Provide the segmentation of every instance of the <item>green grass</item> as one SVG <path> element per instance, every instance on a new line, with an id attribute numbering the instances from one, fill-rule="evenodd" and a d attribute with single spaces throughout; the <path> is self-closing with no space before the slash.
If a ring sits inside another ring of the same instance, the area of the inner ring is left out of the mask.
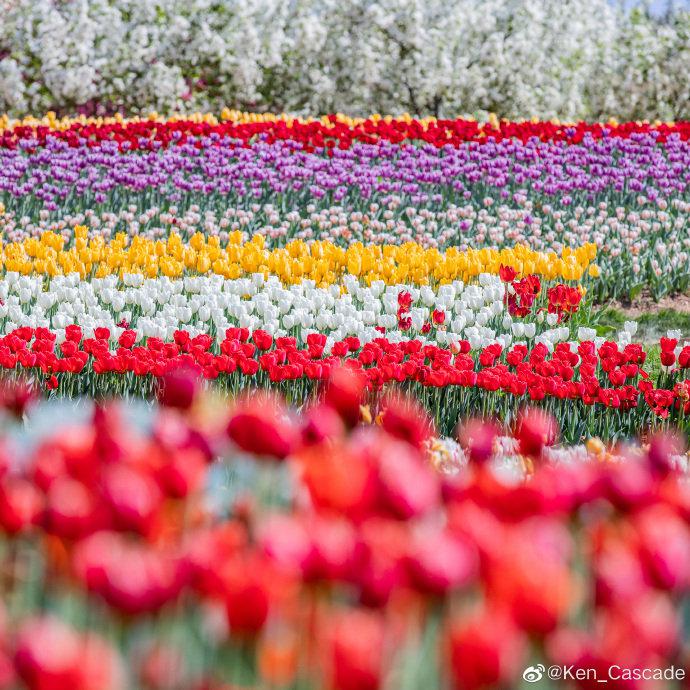
<path id="1" fill-rule="evenodd" d="M 635 340 L 654 340 L 663 335 L 669 330 L 680 330 L 684 336 L 690 336 L 690 313 L 677 311 L 673 309 L 667 308 L 654 312 L 647 312 L 633 319 L 627 317 L 621 310 L 611 307 L 605 307 L 592 313 L 592 327 L 596 328 L 598 335 L 606 337 L 612 336 L 622 329 L 626 320 L 635 320 L 638 324 L 638 330 Z"/>

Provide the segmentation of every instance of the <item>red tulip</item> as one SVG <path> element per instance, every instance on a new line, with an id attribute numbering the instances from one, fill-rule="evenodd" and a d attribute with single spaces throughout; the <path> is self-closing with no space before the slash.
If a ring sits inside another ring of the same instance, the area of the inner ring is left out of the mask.
<path id="1" fill-rule="evenodd" d="M 168 451 L 162 450 L 160 460 L 155 467 L 154 474 L 155 478 L 161 490 L 169 497 L 179 499 L 185 498 L 201 489 L 207 477 L 208 463 L 203 450 L 196 447 L 173 448 Z"/>
<path id="2" fill-rule="evenodd" d="M 458 438 L 461 445 L 466 451 L 469 461 L 476 464 L 481 465 L 487 462 L 492 458 L 494 451 L 495 443 L 500 431 L 497 425 L 491 420 L 471 419 L 459 425 Z"/>
<path id="3" fill-rule="evenodd" d="M 296 516 L 282 515 L 272 515 L 265 519 L 260 526 L 258 536 L 258 542 L 263 553 L 284 570 L 295 573 L 301 571 L 311 551 L 311 541 L 305 523 Z"/>
<path id="4" fill-rule="evenodd" d="M 17 687 L 18 680 L 15 670 L 13 661 L 10 654 L 4 650 L 0 650 L 0 687 L 3 690 L 12 690 Z"/>
<path id="5" fill-rule="evenodd" d="M 446 530 L 428 526 L 419 528 L 413 531 L 407 558 L 410 578 L 414 586 L 423 593 L 441 596 L 453 589 L 467 585 L 477 573 L 478 561 L 476 550 L 466 540 L 456 537 Z"/>
<path id="6" fill-rule="evenodd" d="M 646 576 L 651 584 L 662 589 L 679 590 L 690 586 L 690 529 L 672 510 L 664 506 L 652 506 L 635 516 L 634 522 L 639 542 L 639 554 Z"/>
<path id="7" fill-rule="evenodd" d="M 604 475 L 604 483 L 607 497 L 615 507 L 625 511 L 647 505 L 654 501 L 657 490 L 657 485 L 649 465 L 644 463 L 637 457 L 631 454 L 624 462 L 612 465 Z"/>
<path id="8" fill-rule="evenodd" d="M 59 455 L 63 458 L 65 473 L 91 487 L 99 480 L 102 467 L 101 463 L 103 459 L 98 457 L 95 452 L 96 438 L 96 430 L 92 426 L 69 426 L 61 428 L 54 435 L 43 447 L 44 452 Z M 61 471 L 60 462 L 55 460 L 50 472 L 57 473 Z"/>
<path id="9" fill-rule="evenodd" d="M 162 496 L 156 483 L 150 476 L 122 464 L 118 464 L 105 469 L 103 480 L 103 496 L 112 516 L 114 527 L 118 530 L 133 531 L 145 535 L 150 534 L 153 527 L 162 502 Z"/>
<path id="10" fill-rule="evenodd" d="M 76 342 L 80 342 L 82 338 L 82 330 L 80 326 L 76 325 L 68 325 L 65 329 L 65 336 L 67 341 Z"/>
<path id="11" fill-rule="evenodd" d="M 199 376 L 197 372 L 188 367 L 177 367 L 165 373 L 161 378 L 157 396 L 160 403 L 165 406 L 183 410 L 189 409 L 192 405 L 198 393 L 199 384 L 198 383 Z"/>
<path id="12" fill-rule="evenodd" d="M 398 300 L 399 310 L 403 312 L 408 311 L 411 306 L 413 300 L 410 292 L 406 291 L 401 291 L 398 295 Z"/>
<path id="13" fill-rule="evenodd" d="M 383 411 L 381 415 L 381 425 L 389 434 L 406 442 L 421 450 L 425 444 L 433 436 L 433 424 L 425 410 L 413 401 L 394 396 L 387 399 L 383 404 Z"/>
<path id="14" fill-rule="evenodd" d="M 378 614 L 357 610 L 340 613 L 329 623 L 330 631 L 327 656 L 328 667 L 326 685 L 331 690 L 378 690 L 382 685 L 383 663 L 384 623 Z"/>
<path id="15" fill-rule="evenodd" d="M 203 596 L 219 599 L 223 598 L 225 594 L 222 570 L 223 564 L 231 562 L 246 548 L 248 541 L 247 529 L 239 520 L 229 520 L 209 529 L 192 532 L 189 536 L 189 543 L 185 561 L 189 574 L 191 586 Z"/>
<path id="16" fill-rule="evenodd" d="M 309 582 L 323 580 L 327 581 L 338 580 L 343 580 L 349 577 L 353 567 L 356 545 L 356 532 L 350 521 L 329 516 L 321 516 L 315 515 L 308 521 L 306 525 L 311 542 L 311 547 L 306 559 L 302 564 L 304 581 Z"/>
<path id="17" fill-rule="evenodd" d="M 342 418 L 348 426 L 354 426 L 360 421 L 360 406 L 363 400 L 365 381 L 361 373 L 337 367 L 330 375 L 326 388 L 324 398 L 325 403 L 334 409 Z"/>
<path id="18" fill-rule="evenodd" d="M 98 532 L 77 543 L 73 553 L 73 568 L 76 575 L 90 591 L 97 593 L 112 607 L 131 616 L 158 611 L 164 605 L 176 599 L 185 583 L 186 574 L 181 567 L 181 561 L 165 549 L 152 550 L 149 546 L 129 540 L 117 533 L 107 532 Z"/>
<path id="19" fill-rule="evenodd" d="M 380 608 L 388 604 L 393 593 L 408 585 L 408 573 L 406 567 L 409 544 L 409 526 L 404 522 L 390 518 L 372 517 L 361 523 L 359 530 L 359 543 L 355 552 L 355 559 L 352 570 L 353 581 L 359 589 L 359 603 L 372 608 Z"/>
<path id="20" fill-rule="evenodd" d="M 44 515 L 44 526 L 47 532 L 69 539 L 78 539 L 106 526 L 107 516 L 102 505 L 92 491 L 82 483 L 69 477 L 65 476 L 57 479 L 52 483 L 46 497 L 46 505 Z"/>
<path id="21" fill-rule="evenodd" d="M 30 690 L 75 690 L 81 687 L 80 681 L 83 649 L 83 643 L 77 632 L 55 618 L 46 617 L 29 619 L 23 623 L 17 635 L 15 658 L 15 668 L 22 680 Z"/>
<path id="22" fill-rule="evenodd" d="M 445 323 L 446 317 L 446 313 L 442 310 L 434 310 L 432 313 L 432 319 L 435 325 L 441 325 Z"/>
<path id="23" fill-rule="evenodd" d="M 650 468 L 655 475 L 660 476 L 665 476 L 674 469 L 673 456 L 682 456 L 685 449 L 684 439 L 678 434 L 670 432 L 654 434 L 650 440 L 647 457 Z"/>
<path id="24" fill-rule="evenodd" d="M 118 690 L 124 687 L 124 675 L 121 663 L 115 652 L 100 638 L 90 633 L 83 636 L 54 617 L 31 618 L 23 624 L 18 633 L 15 657 L 15 667 L 19 676 L 30 690 Z"/>
<path id="25" fill-rule="evenodd" d="M 438 477 L 418 451 L 411 446 L 379 434 L 367 437 L 366 445 L 361 449 L 371 454 L 377 464 L 380 484 L 379 493 L 380 508 L 399 519 L 408 519 L 421 515 L 436 506 L 440 498 L 440 486 Z"/>
<path id="26" fill-rule="evenodd" d="M 619 538 L 606 538 L 601 545 L 596 548 L 592 558 L 596 604 L 603 606 L 623 604 L 632 600 L 637 601 L 642 594 L 647 588 L 644 571 L 633 545 Z"/>
<path id="27" fill-rule="evenodd" d="M 127 348 L 131 348 L 135 344 L 136 340 L 136 332 L 132 330 L 124 330 L 122 334 L 118 337 L 118 342 L 121 347 Z"/>
<path id="28" fill-rule="evenodd" d="M 256 345 L 260 350 L 269 350 L 273 344 L 273 340 L 272 336 L 265 331 L 261 330 L 255 330 L 252 335 L 252 339 Z"/>
<path id="29" fill-rule="evenodd" d="M 531 408 L 522 412 L 518 418 L 516 426 L 515 436 L 519 443 L 520 454 L 536 458 L 540 457 L 544 447 L 555 444 L 558 434 L 558 425 L 554 417 L 548 413 L 537 408 Z"/>
<path id="30" fill-rule="evenodd" d="M 367 454 L 358 451 L 354 444 L 341 439 L 328 447 L 328 452 L 317 446 L 304 447 L 296 456 L 301 482 L 307 491 L 312 503 L 317 509 L 343 515 L 355 520 L 369 515 L 376 505 L 378 497 L 378 479 L 374 459 Z"/>
<path id="31" fill-rule="evenodd" d="M 509 617 L 499 611 L 485 609 L 471 616 L 459 617 L 452 621 L 449 632 L 450 660 L 450 668 L 453 686 L 457 690 L 478 690 L 495 686 L 511 687 L 517 683 L 524 662 L 526 648 L 524 636 L 515 626 Z"/>
<path id="32" fill-rule="evenodd" d="M 16 380 L 5 380 L 0 385 L 0 406 L 6 410 L 16 418 L 21 419 L 29 408 L 33 405 L 37 398 L 37 393 L 31 384 L 27 381 L 22 379 Z"/>
<path id="33" fill-rule="evenodd" d="M 674 601 L 663 593 L 647 589 L 639 594 L 635 601 L 636 606 L 630 606 L 629 602 L 619 602 L 617 606 L 606 609 L 607 617 L 605 633 L 615 646 L 616 628 L 620 637 L 629 640 L 632 647 L 637 647 L 641 652 L 637 660 L 639 664 L 647 654 L 669 659 L 677 654 L 682 631 L 681 620 Z"/>
<path id="34" fill-rule="evenodd" d="M 0 481 L 0 528 L 9 535 L 14 535 L 31 528 L 37 521 L 43 507 L 43 498 L 34 485 L 24 479 L 13 477 L 6 477 Z"/>
<path id="35" fill-rule="evenodd" d="M 287 417 L 287 411 L 275 398 L 265 395 L 257 394 L 240 402 L 234 410 L 227 427 L 227 433 L 231 440 L 242 450 L 260 457 L 269 457 L 281 460 L 287 457 L 296 448 L 298 440 L 298 432 L 291 422 Z"/>
<path id="36" fill-rule="evenodd" d="M 313 445 L 329 441 L 334 441 L 340 438 L 344 433 L 345 429 L 342 418 L 332 407 L 324 404 L 309 408 L 303 415 L 304 421 L 302 428 L 302 440 L 305 445 Z"/>
<path id="37" fill-rule="evenodd" d="M 39 445 L 34 454 L 33 461 L 33 465 L 31 469 L 31 480 L 40 489 L 46 493 L 53 481 L 67 473 L 64 454 L 50 442 Z"/>
<path id="38" fill-rule="evenodd" d="M 521 628 L 532 635 L 545 636 L 553 632 L 572 606 L 575 599 L 575 589 L 572 577 L 567 565 L 555 558 L 546 556 L 524 543 L 523 547 L 511 551 L 513 556 L 496 568 L 490 577 L 490 589 L 492 598 L 499 602 L 509 610 L 515 621 Z"/>
<path id="39" fill-rule="evenodd" d="M 666 367 L 670 367 L 676 362 L 676 358 L 675 354 L 673 350 L 667 351 L 661 351 L 660 356 L 660 360 L 662 365 Z"/>
<path id="40" fill-rule="evenodd" d="M 271 591 L 269 580 L 271 574 L 266 564 L 256 555 L 235 557 L 224 566 L 223 573 L 223 579 L 225 590 L 226 613 L 231 635 L 241 637 L 255 637 L 262 629 L 268 617 L 271 606 Z"/>

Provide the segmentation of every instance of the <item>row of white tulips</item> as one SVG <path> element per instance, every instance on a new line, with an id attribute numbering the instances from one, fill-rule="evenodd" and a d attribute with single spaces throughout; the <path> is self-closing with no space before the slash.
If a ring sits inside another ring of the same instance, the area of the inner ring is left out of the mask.
<path id="1" fill-rule="evenodd" d="M 382 336 L 381 328 L 389 340 L 397 341 L 415 337 L 425 342 L 448 346 L 464 338 L 475 349 L 497 342 L 506 347 L 519 342 L 543 342 L 550 346 L 572 339 L 597 339 L 593 329 L 557 324 L 557 315 L 540 313 L 526 319 L 512 319 L 503 301 L 505 286 L 497 276 L 482 274 L 476 284 L 466 285 L 460 280 L 437 288 L 397 285 L 387 286 L 381 280 L 364 287 L 355 276 L 346 276 L 340 284 L 321 289 L 308 279 L 297 285 L 284 286 L 277 277 L 256 274 L 249 278 L 227 280 L 217 275 L 172 280 L 168 278 L 146 279 L 140 274 L 84 280 L 75 274 L 48 279 L 40 275 L 26 276 L 8 272 L 0 283 L 0 327 L 4 334 L 19 326 L 46 327 L 56 332 L 61 342 L 67 326 L 78 323 L 89 337 L 97 327 L 109 327 L 113 341 L 128 327 L 136 331 L 138 340 L 154 337 L 170 340 L 176 330 L 182 329 L 194 334 L 209 333 L 221 341 L 228 327 L 244 327 L 253 331 L 261 328 L 274 336 L 296 336 L 300 343 L 305 343 L 308 335 L 315 332 L 328 335 L 327 353 L 333 343 L 353 335 L 365 343 Z M 402 330 L 398 320 L 399 296 L 403 291 L 410 294 L 413 302 L 405 316 L 411 320 L 411 326 Z M 620 334 L 621 342 L 629 342 L 635 332 L 633 323 Z M 434 310 L 444 314 L 443 324 L 434 323 Z"/>

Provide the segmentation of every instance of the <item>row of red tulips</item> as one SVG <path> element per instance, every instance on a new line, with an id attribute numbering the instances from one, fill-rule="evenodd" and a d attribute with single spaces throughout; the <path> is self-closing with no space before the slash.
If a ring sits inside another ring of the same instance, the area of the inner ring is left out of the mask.
<path id="1" fill-rule="evenodd" d="M 55 334 L 45 329 L 20 328 L 0 339 L 0 365 L 7 369 L 34 369 L 46 378 L 47 389 L 58 389 L 61 378 L 72 386 L 80 379 L 86 382 L 110 373 L 120 376 L 130 373 L 142 378 L 159 377 L 171 369 L 186 366 L 198 368 L 206 379 L 223 379 L 230 387 L 290 381 L 319 381 L 327 378 L 333 367 L 344 364 L 363 373 L 370 388 L 376 389 L 391 383 L 413 382 L 432 388 L 456 387 L 504 392 L 512 396 L 540 400 L 548 397 L 581 401 L 586 405 L 602 404 L 608 407 L 630 409 L 644 401 L 658 416 L 667 417 L 675 408 L 684 414 L 688 412 L 687 385 L 682 374 L 690 362 L 690 347 L 683 348 L 678 357 L 678 368 L 668 375 L 669 388 L 656 388 L 644 371 L 645 353 L 640 345 L 628 345 L 621 350 L 614 342 L 606 342 L 597 350 L 592 342 L 580 343 L 577 349 L 561 342 L 550 354 L 545 345 L 537 345 L 530 351 L 519 344 L 504 353 L 500 345 L 491 345 L 473 356 L 468 342 L 461 342 L 455 350 L 426 345 L 414 340 L 391 344 L 384 337 L 364 346 L 354 337 L 335 344 L 330 356 L 324 356 L 325 337 L 315 334 L 309 337 L 307 348 L 299 349 L 294 338 L 273 338 L 263 331 L 250 332 L 245 329 L 229 329 L 219 347 L 213 348 L 213 339 L 207 335 L 192 336 L 179 330 L 170 344 L 150 337 L 144 346 L 137 346 L 135 331 L 122 332 L 117 350 L 111 350 L 108 329 L 97 329 L 94 338 L 83 338 L 79 326 L 67 328 L 67 340 L 55 348 Z M 668 367 L 676 363 L 676 340 L 662 339 L 662 363 Z"/>
<path id="2" fill-rule="evenodd" d="M 690 585 L 690 486 L 673 462 L 682 450 L 676 437 L 654 436 L 647 451 L 628 447 L 616 463 L 547 464 L 542 450 L 557 437 L 556 420 L 540 411 L 523 411 L 514 432 L 528 472 L 522 481 L 494 472 L 497 428 L 491 423 L 467 422 L 458 433 L 470 465 L 455 476 L 438 475 L 424 458 L 431 424 L 414 404 L 393 398 L 386 400 L 378 425 L 359 425 L 364 382 L 340 368 L 331 378 L 320 401 L 297 418 L 276 399 L 254 395 L 223 411 L 192 395 L 183 403 L 172 391 L 198 389 L 194 378 L 179 371 L 166 377 L 160 401 L 176 406 L 160 412 L 148 433 L 141 435 L 123 422 L 117 408 L 98 408 L 91 424 L 55 432 L 20 463 L 4 461 L 0 475 L 1 566 L 0 687 L 51 690 L 318 688 L 325 690 L 376 690 L 389 687 L 440 687 L 464 690 L 516 687 L 526 667 L 544 663 L 587 673 L 576 687 L 600 687 L 597 680 L 615 680 L 620 688 L 678 687 L 671 681 L 685 678 L 687 657 L 681 614 Z M 206 491 L 217 455 L 228 458 L 228 469 L 251 478 L 229 493 L 221 511 L 210 511 Z M 649 668 L 664 682 L 653 686 L 638 679 Z M 253 457 L 248 465 L 240 463 L 238 451 Z M 5 390 L 5 401 L 21 397 Z"/>
<path id="3" fill-rule="evenodd" d="M 184 143 L 191 137 L 229 137 L 248 142 L 262 135 L 269 142 L 280 140 L 298 141 L 308 148 L 339 147 L 347 150 L 354 142 L 373 143 L 383 140 L 394 143 L 411 142 L 424 142 L 439 147 L 448 145 L 455 146 L 471 141 L 482 143 L 492 140 L 515 139 L 525 142 L 532 138 L 548 141 L 562 141 L 579 144 L 587 135 L 597 139 L 609 136 L 627 138 L 656 131 L 659 142 L 664 142 L 671 135 L 678 135 L 684 140 L 690 138 L 690 121 L 656 124 L 629 122 L 619 124 L 591 123 L 558 124 L 546 121 L 537 122 L 525 121 L 521 122 L 503 121 L 493 124 L 459 119 L 430 121 L 423 124 L 417 120 L 367 120 L 352 125 L 332 115 L 328 124 L 319 121 L 304 123 L 280 120 L 259 122 L 221 122 L 217 124 L 185 120 L 166 122 L 146 121 L 99 124 L 85 124 L 76 121 L 66 129 L 54 129 L 47 126 L 19 126 L 0 132 L 0 147 L 14 148 L 22 141 L 43 145 L 48 137 L 60 139 L 76 148 L 82 140 L 94 145 L 101 141 L 110 140 L 125 144 L 132 150 L 147 149 Z"/>
<path id="4" fill-rule="evenodd" d="M 594 342 L 558 343 L 551 352 L 544 344 L 514 346 L 505 350 L 496 343 L 474 353 L 466 340 L 448 349 L 411 340 L 393 343 L 382 337 L 364 345 L 354 336 L 334 344 L 329 355 L 324 352 L 326 336 L 310 334 L 306 348 L 300 348 L 293 337 L 274 338 L 264 331 L 230 328 L 218 345 L 209 334 L 191 336 L 187 331 L 177 331 L 171 343 L 153 337 L 138 345 L 134 330 L 123 331 L 113 349 L 108 329 L 98 328 L 92 338 L 84 338 L 79 326 L 69 326 L 66 331 L 66 340 L 56 347 L 56 334 L 44 328 L 21 327 L 0 338 L 0 366 L 9 371 L 34 373 L 47 389 L 68 395 L 151 394 L 156 379 L 175 368 L 190 367 L 234 393 L 248 387 L 279 387 L 297 401 L 308 398 L 315 384 L 326 379 L 334 368 L 344 366 L 360 372 L 373 394 L 386 387 L 415 388 L 430 410 L 437 410 L 437 421 L 444 432 L 454 425 L 460 412 L 485 412 L 488 405 L 500 405 L 509 420 L 523 401 L 562 402 L 576 411 L 604 406 L 640 429 L 653 423 L 653 417 L 682 424 L 690 409 L 690 384 L 685 376 L 690 363 L 690 345 L 679 350 L 676 339 L 661 338 L 661 362 L 668 371 L 653 382 L 645 370 L 646 353 L 638 343 L 620 347 L 615 342 L 605 342 L 597 349 Z M 585 429 L 591 434 L 603 432 L 599 427 Z M 617 426 L 607 433 L 622 432 Z M 611 419 L 606 413 L 599 420 Z"/>

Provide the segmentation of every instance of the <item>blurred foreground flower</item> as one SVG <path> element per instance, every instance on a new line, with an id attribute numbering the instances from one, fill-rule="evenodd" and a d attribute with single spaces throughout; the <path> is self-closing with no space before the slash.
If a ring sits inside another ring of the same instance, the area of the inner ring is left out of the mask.
<path id="1" fill-rule="evenodd" d="M 430 422 L 413 402 L 397 397 L 385 397 L 376 424 L 359 423 L 364 392 L 357 378 L 340 369 L 318 399 L 300 415 L 277 398 L 261 394 L 239 399 L 229 411 L 218 402 L 212 425 L 198 410 L 186 378 L 173 410 L 161 408 L 147 432 L 126 427 L 116 405 L 97 406 L 92 422 L 52 433 L 18 462 L 8 453 L 0 466 L 0 590 L 7 614 L 0 617 L 0 687 L 25 687 L 31 690 L 85 690 L 288 687 L 295 682 L 308 689 L 380 690 L 406 679 L 465 690 L 516 687 L 526 666 L 542 663 L 607 668 L 611 663 L 671 666 L 690 652 L 680 632 L 690 586 L 690 486 L 685 471 L 682 438 L 653 435 L 648 445 L 605 449 L 600 442 L 573 448 L 554 447 L 558 430 L 554 419 L 538 408 L 524 409 L 515 426 L 515 437 L 503 436 L 494 421 L 460 421 L 453 472 L 437 472 L 432 456 L 455 442 L 435 440 Z M 280 503 L 255 488 L 255 476 L 280 484 L 285 493 Z M 540 460 L 526 473 L 520 464 L 525 457 Z M 222 448 L 226 457 L 214 459 L 212 448 Z M 224 501 L 208 501 L 219 490 Z"/>

